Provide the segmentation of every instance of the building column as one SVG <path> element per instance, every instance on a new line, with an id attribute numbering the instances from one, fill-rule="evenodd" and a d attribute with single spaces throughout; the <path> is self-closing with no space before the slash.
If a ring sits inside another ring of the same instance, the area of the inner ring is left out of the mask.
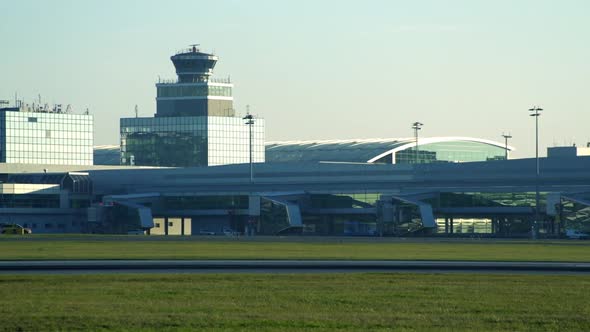
<path id="1" fill-rule="evenodd" d="M 450 234 L 454 234 L 454 221 L 453 217 L 450 217 Z"/>
<path id="2" fill-rule="evenodd" d="M 164 234 L 167 235 L 168 235 L 168 221 L 169 223 L 168 219 L 169 221 L 168 217 L 164 217 Z"/>
<path id="3" fill-rule="evenodd" d="M 445 234 L 448 234 L 449 230 L 449 219 L 446 215 L 445 217 Z"/>
<path id="4" fill-rule="evenodd" d="M 258 220 L 261 214 L 261 200 L 260 196 L 256 195 L 249 195 L 248 200 L 249 198 L 248 205 L 248 217 L 246 222 L 245 235 L 248 236 L 254 236 L 257 232 L 257 228 Z"/>
<path id="5" fill-rule="evenodd" d="M 71 207 L 70 197 L 69 193 L 70 194 L 68 190 L 60 190 L 60 208 L 62 209 L 66 209 Z"/>
<path id="6" fill-rule="evenodd" d="M 491 234 L 495 234 L 496 226 L 496 222 L 497 218 L 493 217 L 491 219 Z"/>
<path id="7" fill-rule="evenodd" d="M 180 218 L 181 224 L 181 235 L 184 236 L 185 234 L 185 228 L 184 221 L 184 217 L 182 217 Z"/>

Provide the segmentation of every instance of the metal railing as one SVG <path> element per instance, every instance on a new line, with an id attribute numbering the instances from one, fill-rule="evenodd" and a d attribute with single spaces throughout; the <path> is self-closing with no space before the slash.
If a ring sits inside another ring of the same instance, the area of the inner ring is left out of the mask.
<path id="1" fill-rule="evenodd" d="M 202 80 L 201 82 L 219 83 L 226 84 L 231 84 L 231 80 L 230 77 L 226 77 L 228 78 L 210 78 L 206 80 Z M 182 83 L 177 79 L 168 79 L 158 78 L 157 84 L 173 84 Z M 197 83 L 201 83 L 199 82 L 194 82 Z"/>

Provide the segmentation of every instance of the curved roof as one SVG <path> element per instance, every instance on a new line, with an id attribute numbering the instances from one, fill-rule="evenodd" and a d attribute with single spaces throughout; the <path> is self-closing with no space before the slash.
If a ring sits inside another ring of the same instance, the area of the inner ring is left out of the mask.
<path id="1" fill-rule="evenodd" d="M 411 138 L 367 139 L 329 140 L 297 141 L 279 141 L 266 143 L 266 162 L 320 161 L 365 162 L 374 162 L 386 156 L 415 146 L 415 141 L 413 137 Z M 420 146 L 436 143 L 451 142 L 473 142 L 498 147 L 503 149 L 506 147 L 501 143 L 485 139 L 466 137 L 432 137 L 430 138 L 420 138 L 418 142 Z M 512 147 L 508 146 L 509 151 L 516 150 Z"/>

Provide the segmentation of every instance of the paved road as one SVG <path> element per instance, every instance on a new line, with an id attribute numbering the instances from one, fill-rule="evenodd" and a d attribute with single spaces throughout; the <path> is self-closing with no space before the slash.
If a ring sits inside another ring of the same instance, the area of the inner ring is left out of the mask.
<path id="1" fill-rule="evenodd" d="M 491 273 L 562 274 L 579 274 L 590 275 L 590 263 L 536 262 L 496 262 L 474 261 L 377 261 L 291 260 L 80 260 L 76 261 L 0 261 L 0 274 L 16 274 L 27 273 L 40 274 L 44 273 L 83 274 L 114 273 L 286 273 L 332 273 L 355 272 L 414 272 L 437 273 L 442 272 Z"/>

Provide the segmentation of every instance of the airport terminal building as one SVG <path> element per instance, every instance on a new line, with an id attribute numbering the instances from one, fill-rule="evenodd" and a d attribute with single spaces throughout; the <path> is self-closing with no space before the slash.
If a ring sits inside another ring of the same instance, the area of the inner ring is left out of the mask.
<path id="1" fill-rule="evenodd" d="M 266 235 L 293 234 L 347 236 L 410 236 L 415 235 L 519 237 L 530 237 L 531 225 L 537 224 L 541 237 L 558 237 L 566 228 L 587 229 L 590 225 L 590 156 L 585 156 L 583 149 L 568 147 L 550 150 L 549 157 L 541 159 L 539 220 L 535 220 L 535 159 L 499 160 L 458 163 L 447 162 L 414 164 L 323 162 L 274 163 L 270 162 L 254 164 L 254 179 L 250 181 L 248 164 L 225 165 L 212 167 L 158 168 L 119 166 L 65 166 L 53 169 L 52 189 L 38 189 L 40 194 L 52 196 L 57 214 L 57 202 L 77 211 L 79 227 L 81 232 L 125 233 L 130 231 L 145 230 L 152 234 L 184 235 L 223 234 L 225 230 Z M 17 168 L 2 163 L 0 172 L 15 189 L 21 184 L 41 185 L 49 183 L 40 176 L 37 165 L 21 165 Z M 15 191 L 8 187 L 4 190 L 13 190 L 5 199 L 0 212 L 4 222 L 10 218 L 23 224 L 29 218 L 25 212 L 43 213 L 45 207 L 10 207 L 9 202 L 20 202 L 18 195 L 35 195 L 30 191 Z M 87 208 L 79 201 L 81 193 L 73 193 L 71 187 L 59 179 L 81 174 L 91 190 L 86 196 Z M 60 231 L 75 231 L 67 225 Z M 59 229 L 56 225 L 48 231 L 55 232 Z M 24 172 L 28 177 L 15 176 Z"/>
<path id="2" fill-rule="evenodd" d="M 20 223 L 38 233 L 112 233 L 119 234 L 144 232 L 155 235 L 242 234 L 291 234 L 349 236 L 465 236 L 528 237 L 534 227 L 542 237 L 558 237 L 567 229 L 590 229 L 590 148 L 566 147 L 549 149 L 547 158 L 541 158 L 539 178 L 534 159 L 509 160 L 510 146 L 485 139 L 455 136 L 422 138 L 364 139 L 265 142 L 264 120 L 256 117 L 253 122 L 236 115 L 233 105 L 233 84 L 228 80 L 216 80 L 211 77 L 218 57 L 193 48 L 171 56 L 178 79 L 157 82 L 157 111 L 154 117 L 120 118 L 120 146 L 93 147 L 92 116 L 71 114 L 67 111 L 30 110 L 22 105 L 0 109 L 0 223 Z M 540 203 L 536 204 L 537 187 L 540 193 Z M 250 151 L 253 163 L 250 169 Z"/>
<path id="3" fill-rule="evenodd" d="M 238 232 L 246 234 L 291 234 L 353 236 L 403 236 L 418 235 L 520 237 L 528 236 L 535 223 L 542 236 L 559 236 L 567 228 L 585 229 L 590 227 L 590 152 L 588 148 L 568 147 L 548 149 L 548 157 L 541 160 L 539 220 L 535 220 L 535 159 L 507 160 L 512 147 L 484 139 L 464 137 L 424 137 L 417 142 L 409 138 L 273 142 L 264 143 L 263 123 L 259 123 L 252 180 L 247 160 L 249 129 L 240 117 L 176 114 L 167 105 L 165 113 L 152 118 L 121 119 L 121 147 L 98 147 L 88 156 L 88 145 L 92 145 L 92 116 L 63 113 L 24 112 L 20 109 L 3 110 L 3 156 L 13 157 L 0 164 L 0 222 L 19 223 L 31 228 L 36 233 L 122 233 L 144 231 L 151 234 L 174 235 L 218 234 Z M 35 155 L 34 145 L 48 146 L 47 152 Z"/>

